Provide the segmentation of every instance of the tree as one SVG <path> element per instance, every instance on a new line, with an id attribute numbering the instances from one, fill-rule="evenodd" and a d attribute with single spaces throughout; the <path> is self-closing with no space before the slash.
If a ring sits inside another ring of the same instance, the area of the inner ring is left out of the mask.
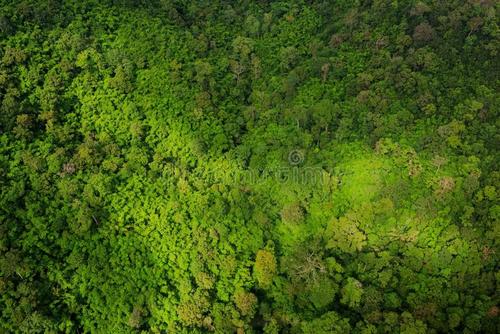
<path id="1" fill-rule="evenodd" d="M 259 19 L 257 18 L 253 15 L 250 15 L 246 17 L 244 25 L 245 25 L 245 31 L 252 37 L 256 37 L 260 35 L 260 29 L 261 25 Z"/>
<path id="2" fill-rule="evenodd" d="M 290 203 L 292 204 L 285 205 L 282 210 L 281 213 L 281 217 L 284 223 L 296 224 L 299 223 L 303 220 L 304 216 L 304 212 L 302 207 L 301 207 L 299 203 Z"/>
<path id="3" fill-rule="evenodd" d="M 347 217 L 343 217 L 333 220 L 328 226 L 326 231 L 327 243 L 327 247 L 331 249 L 337 249 L 343 252 L 349 253 L 353 253 L 362 249 L 366 243 L 366 236 L 358 227 L 358 223 Z"/>
<path id="4" fill-rule="evenodd" d="M 277 266 L 276 260 L 273 253 L 268 250 L 262 249 L 257 252 L 254 267 L 254 275 L 260 287 L 266 289 L 270 287 L 272 283 L 274 275 L 276 274 Z"/>
<path id="5" fill-rule="evenodd" d="M 253 293 L 247 292 L 243 290 L 237 290 L 234 296 L 234 300 L 235 304 L 240 311 L 243 316 L 252 316 L 255 311 L 256 304 L 257 302 L 257 298 Z"/>
<path id="6" fill-rule="evenodd" d="M 348 320 L 342 318 L 335 312 L 331 311 L 326 313 L 319 318 L 306 322 L 302 322 L 301 327 L 302 333 L 307 334 L 325 333 L 340 334 L 347 334 L 351 332 L 351 328 L 349 324 Z"/>
<path id="7" fill-rule="evenodd" d="M 415 42 L 420 43 L 428 42 L 433 39 L 434 35 L 434 30 L 430 24 L 426 22 L 424 22 L 415 27 L 413 35 L 413 38 Z"/>
<path id="8" fill-rule="evenodd" d="M 360 304 L 362 295 L 363 295 L 362 283 L 355 279 L 351 277 L 349 277 L 341 291 L 342 299 L 341 297 L 341 302 L 351 308 L 357 308 Z"/>

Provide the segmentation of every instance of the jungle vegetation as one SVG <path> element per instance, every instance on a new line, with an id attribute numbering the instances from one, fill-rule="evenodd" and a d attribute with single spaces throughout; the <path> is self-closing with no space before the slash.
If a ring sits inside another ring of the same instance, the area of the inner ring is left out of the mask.
<path id="1" fill-rule="evenodd" d="M 499 1 L 489 0 L 236 0 L 4 0 L 0 2 L 0 333 L 263 333 L 268 334 L 497 333 L 499 329 L 499 144 Z"/>

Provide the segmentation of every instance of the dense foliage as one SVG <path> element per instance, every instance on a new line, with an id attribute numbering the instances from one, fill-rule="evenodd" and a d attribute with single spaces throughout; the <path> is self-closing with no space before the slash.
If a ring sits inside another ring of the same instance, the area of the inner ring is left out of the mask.
<path id="1" fill-rule="evenodd" d="M 492 0 L 341 0 L 331 1 L 125 0 L 107 1 L 3 0 L 0 6 L 0 332 L 4 333 L 141 333 L 416 333 L 496 333 L 499 325 L 498 262 L 500 224 L 498 152 L 500 36 L 497 16 L 500 4 Z"/>

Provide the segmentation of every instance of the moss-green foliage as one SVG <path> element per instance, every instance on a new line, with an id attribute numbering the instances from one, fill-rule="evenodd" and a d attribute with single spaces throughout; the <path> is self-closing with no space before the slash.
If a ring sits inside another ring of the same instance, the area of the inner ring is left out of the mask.
<path id="1" fill-rule="evenodd" d="M 299 0 L 277 1 L 75 1 L 3 1 L 0 6 L 0 333 L 312 333 L 497 333 L 499 320 L 498 267 L 500 224 L 498 153 L 499 67 L 498 4 L 494 1 L 307 1 Z"/>

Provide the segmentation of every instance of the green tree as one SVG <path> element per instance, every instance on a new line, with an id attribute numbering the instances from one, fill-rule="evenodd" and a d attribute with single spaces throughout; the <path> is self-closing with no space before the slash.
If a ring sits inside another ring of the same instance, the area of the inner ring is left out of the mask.
<path id="1" fill-rule="evenodd" d="M 266 289 L 270 287 L 277 270 L 277 265 L 276 260 L 273 253 L 268 250 L 262 249 L 257 252 L 255 261 L 254 266 L 254 274 L 257 281 L 260 287 Z"/>

